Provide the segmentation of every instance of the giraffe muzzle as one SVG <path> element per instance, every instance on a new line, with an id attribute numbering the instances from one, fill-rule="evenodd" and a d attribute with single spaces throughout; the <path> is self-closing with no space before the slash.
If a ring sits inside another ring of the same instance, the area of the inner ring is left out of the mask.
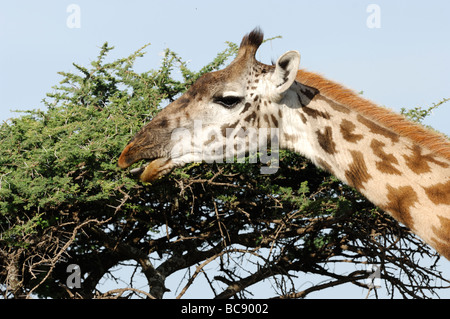
<path id="1" fill-rule="evenodd" d="M 134 163 L 144 160 L 146 160 L 145 164 L 139 167 L 129 170 L 130 174 L 139 179 L 143 182 L 152 182 L 166 174 L 170 172 L 174 167 L 172 159 L 166 157 L 154 156 L 149 154 L 156 154 L 153 152 L 143 151 L 139 144 L 136 146 L 135 142 L 130 142 L 127 146 L 123 151 L 119 158 L 118 165 L 123 169 L 127 168 Z"/>

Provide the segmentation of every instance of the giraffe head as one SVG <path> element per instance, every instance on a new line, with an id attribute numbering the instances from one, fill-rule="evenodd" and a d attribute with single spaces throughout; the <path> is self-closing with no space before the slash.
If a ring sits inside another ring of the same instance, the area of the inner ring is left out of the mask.
<path id="1" fill-rule="evenodd" d="M 145 182 L 151 182 L 175 168 L 194 161 L 221 162 L 228 156 L 240 156 L 258 145 L 262 133 L 264 140 L 272 131 L 268 128 L 279 129 L 282 125 L 282 113 L 279 107 L 294 99 L 307 104 L 314 95 L 314 89 L 295 82 L 301 55 L 296 51 L 288 51 L 279 58 L 274 66 L 265 65 L 256 60 L 255 55 L 263 40 L 263 34 L 259 29 L 255 29 L 243 38 L 236 58 L 225 69 L 205 74 L 198 79 L 185 94 L 162 110 L 155 118 L 138 132 L 125 148 L 119 158 L 118 165 L 122 168 L 126 168 L 138 161 L 147 160 L 149 163 L 142 167 L 130 171 Z"/>

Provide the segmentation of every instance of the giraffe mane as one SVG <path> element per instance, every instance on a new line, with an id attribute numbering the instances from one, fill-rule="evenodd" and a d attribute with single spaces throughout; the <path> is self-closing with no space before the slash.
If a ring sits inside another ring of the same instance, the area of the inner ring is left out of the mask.
<path id="1" fill-rule="evenodd" d="M 414 142 L 434 152 L 450 161 L 450 143 L 444 135 L 426 128 L 419 124 L 414 123 L 408 120 L 403 116 L 393 112 L 387 108 L 381 107 L 368 100 L 363 98 L 358 94 L 351 90 L 339 84 L 329 80 L 315 73 L 303 70 L 299 70 L 297 76 L 297 80 L 303 84 L 317 88 L 322 96 L 324 96 L 338 103 L 353 109 L 362 115 L 370 119 L 400 135 L 408 138 Z"/>

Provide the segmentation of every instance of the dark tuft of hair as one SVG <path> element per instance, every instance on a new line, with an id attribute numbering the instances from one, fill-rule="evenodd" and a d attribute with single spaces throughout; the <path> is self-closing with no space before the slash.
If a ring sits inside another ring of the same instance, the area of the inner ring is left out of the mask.
<path id="1" fill-rule="evenodd" d="M 243 37 L 240 47 L 246 46 L 250 46 L 255 48 L 255 49 L 259 48 L 259 47 L 263 41 L 264 37 L 263 31 L 259 28 L 261 27 L 256 27 L 255 29 L 248 34 Z"/>

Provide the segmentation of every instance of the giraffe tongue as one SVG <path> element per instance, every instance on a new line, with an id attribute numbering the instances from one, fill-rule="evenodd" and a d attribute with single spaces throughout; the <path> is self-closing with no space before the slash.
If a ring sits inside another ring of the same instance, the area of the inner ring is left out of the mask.
<path id="1" fill-rule="evenodd" d="M 150 162 L 147 162 L 146 164 L 140 167 L 132 169 L 131 171 L 130 169 L 130 173 L 135 176 L 138 176 L 146 169 L 144 168 L 150 164 Z"/>
<path id="2" fill-rule="evenodd" d="M 155 180 L 169 171 L 172 167 L 171 163 L 171 159 L 167 158 L 157 158 L 148 163 L 141 167 L 130 170 L 130 173 L 138 177 L 141 181 L 146 182 L 151 182 Z"/>

